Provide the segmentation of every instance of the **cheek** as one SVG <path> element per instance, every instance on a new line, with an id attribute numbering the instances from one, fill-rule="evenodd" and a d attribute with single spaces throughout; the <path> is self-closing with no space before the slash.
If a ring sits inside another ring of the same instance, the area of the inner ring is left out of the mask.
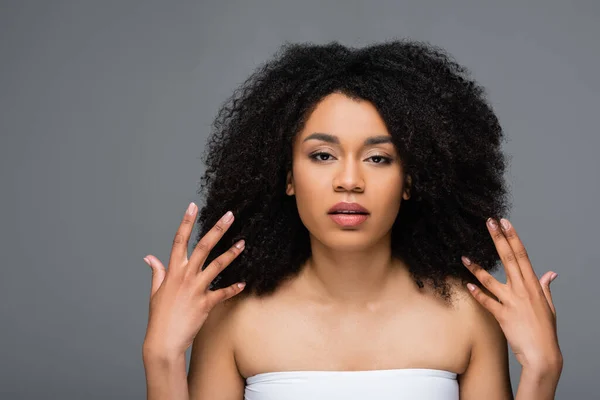
<path id="1" fill-rule="evenodd" d="M 401 176 L 391 176 L 388 178 L 379 180 L 376 184 L 371 186 L 372 192 L 372 196 L 367 196 L 373 199 L 377 199 L 374 202 L 379 209 L 379 214 L 386 219 L 395 217 L 399 210 L 402 199 L 402 184 L 403 182 Z"/>
<path id="2" fill-rule="evenodd" d="M 329 192 L 332 191 L 330 182 L 326 176 L 320 172 L 320 174 L 315 169 L 305 168 L 295 175 L 294 180 L 295 195 L 298 200 L 303 208 L 318 207 L 323 206 L 320 203 Z"/>

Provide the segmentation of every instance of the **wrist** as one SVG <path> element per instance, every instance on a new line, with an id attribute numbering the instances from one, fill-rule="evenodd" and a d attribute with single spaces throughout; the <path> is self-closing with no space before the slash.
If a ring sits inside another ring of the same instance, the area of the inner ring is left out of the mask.
<path id="1" fill-rule="evenodd" d="M 563 366 L 563 359 L 561 351 L 558 349 L 555 351 L 549 351 L 538 357 L 528 357 L 526 362 L 522 364 L 523 370 L 534 376 L 538 375 L 540 377 L 556 375 L 557 373 L 559 376 Z"/>
<path id="2" fill-rule="evenodd" d="M 142 349 L 142 354 L 143 360 L 145 364 L 149 362 L 156 363 L 164 364 L 165 365 L 174 364 L 181 361 L 183 359 L 185 359 L 185 352 L 177 350 L 168 349 L 164 347 L 149 343 L 144 342 Z"/>
<path id="3" fill-rule="evenodd" d="M 557 362 L 550 362 L 543 365 L 532 367 L 534 366 L 529 366 L 523 367 L 521 375 L 524 379 L 539 383 L 554 383 L 558 382 L 560 376 L 562 371 L 562 362 L 555 361 Z"/>

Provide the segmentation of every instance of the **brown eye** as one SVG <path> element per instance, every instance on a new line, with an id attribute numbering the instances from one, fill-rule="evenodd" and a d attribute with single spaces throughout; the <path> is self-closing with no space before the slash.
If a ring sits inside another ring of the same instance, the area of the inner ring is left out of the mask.
<path id="1" fill-rule="evenodd" d="M 389 157 L 384 156 L 380 155 L 375 155 L 370 157 L 372 159 L 380 159 L 383 161 L 379 162 L 374 162 L 377 164 L 390 164 L 392 161 L 393 160 Z"/>
<path id="2" fill-rule="evenodd" d="M 324 152 L 318 152 L 308 156 L 312 159 L 316 161 L 328 161 L 328 159 L 323 159 L 317 158 L 321 156 L 331 157 L 332 155 L 328 153 Z"/>

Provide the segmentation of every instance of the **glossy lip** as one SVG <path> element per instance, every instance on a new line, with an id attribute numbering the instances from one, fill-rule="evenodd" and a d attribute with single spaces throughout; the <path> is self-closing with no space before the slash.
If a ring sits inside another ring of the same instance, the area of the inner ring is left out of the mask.
<path id="1" fill-rule="evenodd" d="M 353 227 L 359 225 L 365 221 L 370 215 L 364 214 L 329 214 L 330 218 L 339 225 L 345 227 Z"/>
<path id="2" fill-rule="evenodd" d="M 342 211 L 354 211 L 363 213 L 368 214 L 370 214 L 369 211 L 358 203 L 340 202 L 333 206 L 328 210 L 328 214 L 331 214 L 335 212 Z"/>

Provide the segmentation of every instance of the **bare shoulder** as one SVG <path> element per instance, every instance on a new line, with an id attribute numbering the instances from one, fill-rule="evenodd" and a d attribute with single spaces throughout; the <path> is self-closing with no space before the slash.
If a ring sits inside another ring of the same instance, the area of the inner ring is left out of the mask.
<path id="1" fill-rule="evenodd" d="M 479 303 L 462 282 L 460 278 L 450 277 L 447 280 L 453 290 L 453 306 L 461 316 L 461 319 L 469 328 L 470 333 L 473 334 L 473 339 L 475 338 L 475 334 L 483 328 L 486 329 L 501 330 L 494 316 Z M 485 293 L 492 298 L 498 300 L 495 296 L 480 284 L 476 285 Z"/>
<path id="2" fill-rule="evenodd" d="M 493 399 L 504 400 L 513 398 L 509 372 L 508 345 L 503 331 L 498 321 L 486 308 L 481 305 L 462 283 L 459 279 L 452 279 L 452 284 L 455 290 L 454 305 L 461 319 L 467 328 L 471 350 L 469 360 L 469 364 L 465 372 L 459 376 L 460 394 L 460 399 L 478 399 L 484 396 L 490 400 L 490 394 L 493 394 Z M 479 283 L 478 288 L 493 299 L 498 300 L 495 296 Z"/>
<path id="3" fill-rule="evenodd" d="M 243 397 L 245 381 L 239 372 L 235 360 L 234 350 L 235 344 L 235 331 L 240 310 L 243 306 L 246 296 L 242 292 L 232 298 L 217 304 L 209 313 L 205 322 L 193 341 L 187 380 L 190 395 L 190 399 L 203 399 L 207 398 L 220 400 L 238 399 Z"/>

